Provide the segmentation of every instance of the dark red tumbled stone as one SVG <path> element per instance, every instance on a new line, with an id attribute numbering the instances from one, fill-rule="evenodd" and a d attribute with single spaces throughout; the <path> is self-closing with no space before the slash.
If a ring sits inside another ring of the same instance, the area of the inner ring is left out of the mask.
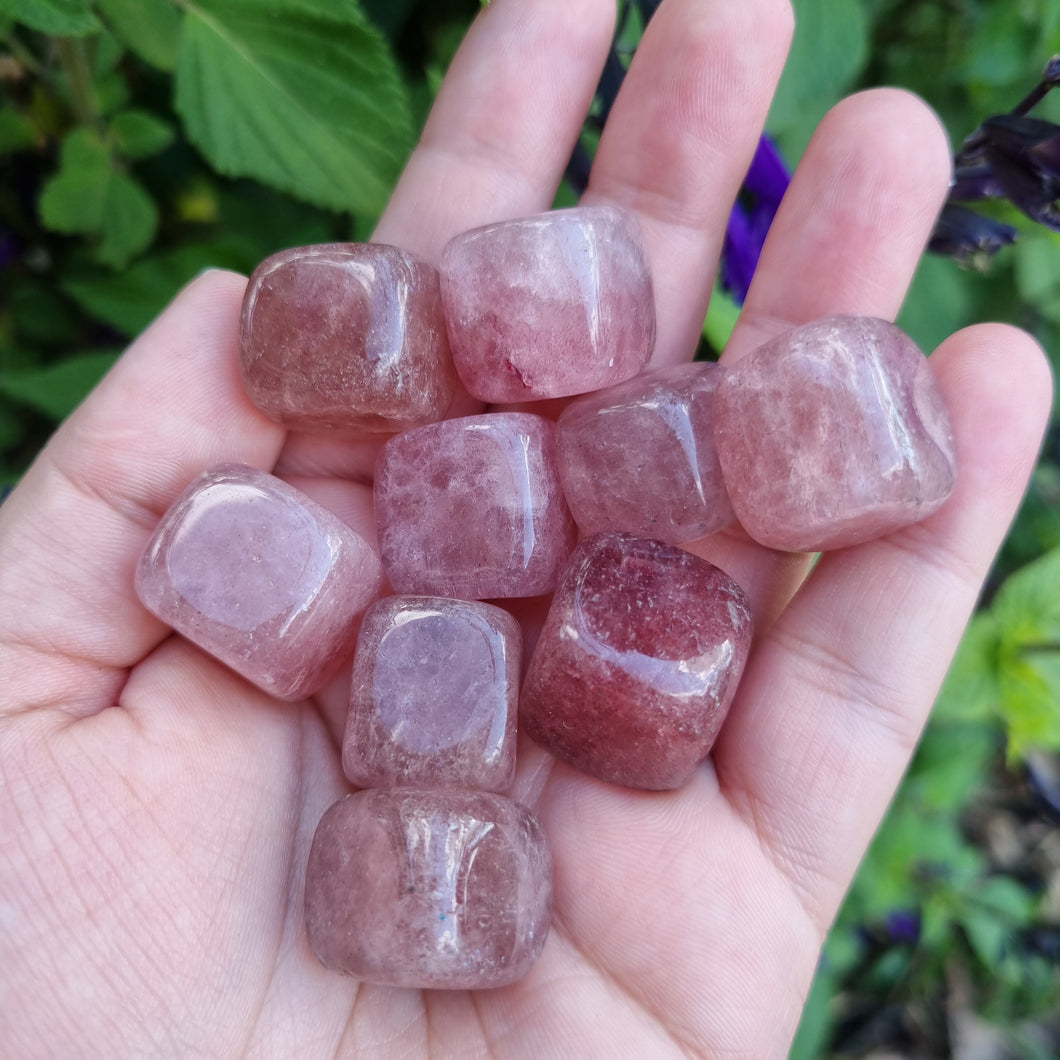
<path id="1" fill-rule="evenodd" d="M 731 701 L 748 654 L 752 636 L 751 616 L 744 593 L 725 572 L 673 545 L 620 533 L 602 533 L 584 541 L 577 549 L 555 597 L 533 655 L 520 698 L 520 722 L 530 736 L 558 758 L 602 780 L 642 789 L 667 790 L 682 786 L 710 751 Z"/>

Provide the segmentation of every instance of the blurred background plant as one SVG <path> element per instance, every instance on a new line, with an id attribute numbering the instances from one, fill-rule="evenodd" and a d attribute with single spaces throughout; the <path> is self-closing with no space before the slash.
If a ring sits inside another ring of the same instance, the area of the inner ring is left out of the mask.
<path id="1" fill-rule="evenodd" d="M 209 265 L 249 272 L 265 255 L 288 246 L 369 236 L 478 0 L 0 0 L 0 487 L 14 483 L 51 431 L 184 282 Z M 914 763 L 829 938 L 792 1057 L 956 1057 L 966 1060 L 1060 1056 L 1060 430 L 1054 422 L 1027 499 L 964 641 Z M 738 316 L 740 289 L 784 182 L 781 158 L 793 167 L 828 106 L 858 87 L 896 83 L 919 93 L 939 112 L 956 147 L 992 116 L 1006 114 L 1035 87 L 1049 58 L 1060 51 L 1060 0 L 848 0 L 838 17 L 834 0 L 794 0 L 799 25 L 764 144 L 730 228 L 730 254 L 753 253 L 719 276 L 700 355 L 716 356 Z M 985 319 L 1005 320 L 1030 329 L 1051 352 L 1060 349 L 1060 237 L 1001 198 L 974 204 L 989 234 L 974 254 L 942 232 L 937 246 L 952 253 L 925 257 L 899 321 L 927 350 L 956 328 Z M 620 3 L 620 32 L 557 205 L 574 203 L 627 63 L 658 0 Z M 1041 161 L 1036 201 L 1046 222 L 1060 181 L 1060 145 L 1047 126 L 1003 126 Z M 1036 122 L 1060 121 L 1060 100 L 1048 96 L 1032 111 Z M 1017 236 L 1012 247 L 993 237 L 1006 226 Z"/>

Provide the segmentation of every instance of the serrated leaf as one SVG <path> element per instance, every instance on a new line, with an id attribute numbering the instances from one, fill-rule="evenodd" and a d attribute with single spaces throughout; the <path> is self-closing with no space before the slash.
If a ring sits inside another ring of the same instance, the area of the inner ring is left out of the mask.
<path id="1" fill-rule="evenodd" d="M 998 592 L 991 609 L 997 623 L 1003 643 L 1017 647 L 1029 642 L 1050 642 L 1060 644 L 1060 547 L 1022 567 L 1005 581 Z"/>
<path id="2" fill-rule="evenodd" d="M 1030 749 L 1060 749 L 1060 668 L 1058 656 L 1054 653 L 1053 680 L 1041 660 L 1035 660 L 1022 656 L 1009 660 L 1002 669 L 1002 716 L 1008 741 L 1007 756 L 1011 764 L 1020 761 Z"/>
<path id="3" fill-rule="evenodd" d="M 0 0 L 0 16 L 8 17 L 42 33 L 64 36 L 82 36 L 98 31 L 101 26 L 91 11 L 90 0 Z"/>
<path id="4" fill-rule="evenodd" d="M 147 247 L 153 239 L 158 219 L 156 207 L 144 188 L 131 177 L 115 168 L 109 149 L 96 133 L 86 128 L 79 128 L 70 133 L 63 142 L 58 173 L 44 185 L 39 205 L 42 221 L 52 230 L 67 234 L 97 235 L 96 257 L 105 264 L 120 268 L 132 257 Z"/>
<path id="5" fill-rule="evenodd" d="M 965 722 L 995 717 L 1000 701 L 999 668 L 1000 636 L 994 616 L 989 612 L 980 612 L 974 616 L 966 629 L 935 704 L 932 718 L 937 722 Z"/>
<path id="6" fill-rule="evenodd" d="M 183 15 L 167 0 L 96 0 L 97 7 L 113 33 L 133 52 L 143 60 L 161 70 L 171 72 L 176 69 L 179 38 Z"/>
<path id="7" fill-rule="evenodd" d="M 0 394 L 34 408 L 57 422 L 70 414 L 115 362 L 118 354 L 110 352 L 92 352 L 68 359 L 56 365 L 24 373 L 0 375 Z"/>
<path id="8" fill-rule="evenodd" d="M 170 125 L 146 111 L 135 109 L 130 109 L 115 115 L 110 124 L 109 130 L 120 153 L 131 159 L 140 159 L 150 157 L 161 152 L 172 143 L 175 133 Z"/>
<path id="9" fill-rule="evenodd" d="M 183 0 L 186 16 L 177 66 L 176 105 L 188 135 L 218 171 L 230 176 L 248 176 L 314 204 L 341 211 L 373 213 L 381 209 L 404 160 L 410 141 L 408 104 L 394 60 L 380 34 L 367 22 L 354 0 L 277 0 L 266 8 L 253 0 Z"/>

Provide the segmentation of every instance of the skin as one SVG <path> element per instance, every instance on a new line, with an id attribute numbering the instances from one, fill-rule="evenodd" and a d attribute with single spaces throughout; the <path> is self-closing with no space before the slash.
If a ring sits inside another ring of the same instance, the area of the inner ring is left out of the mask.
<path id="1" fill-rule="evenodd" d="M 515 796 L 537 807 L 556 860 L 554 928 L 540 961 L 523 982 L 495 992 L 422 994 L 361 985 L 323 970 L 306 946 L 301 882 L 313 829 L 325 808 L 345 792 L 336 741 L 342 686 L 300 705 L 273 702 L 170 633 L 132 595 L 132 568 L 158 517 L 197 472 L 226 460 L 274 469 L 369 532 L 371 447 L 289 437 L 250 407 L 239 387 L 236 344 L 242 277 L 210 272 L 185 289 L 57 434 L 0 513 L 0 1037 L 11 1056 L 410 1057 L 785 1057 L 827 928 L 906 765 L 989 567 L 1022 495 L 1046 421 L 1051 384 L 1041 350 L 1021 331 L 988 324 L 954 334 L 931 358 L 953 414 L 961 464 L 957 492 L 933 518 L 896 535 L 823 557 L 807 579 L 805 557 L 774 555 L 731 533 L 696 544 L 747 588 L 760 632 L 742 687 L 715 751 L 686 789 L 670 794 L 633 793 L 579 776 L 523 745 Z M 700 327 L 730 205 L 752 153 L 790 41 L 791 12 L 783 0 L 667 0 L 650 26 L 601 143 L 588 198 L 627 205 L 640 215 L 655 272 L 659 311 L 657 364 L 687 360 Z M 613 0 L 495 0 L 473 26 L 376 236 L 435 260 L 448 237 L 473 225 L 547 209 L 597 80 L 612 30 Z M 788 327 L 834 312 L 895 315 L 948 185 L 949 150 L 939 124 L 922 103 L 898 91 L 873 91 L 843 101 L 822 121 L 775 223 L 727 360 Z"/>

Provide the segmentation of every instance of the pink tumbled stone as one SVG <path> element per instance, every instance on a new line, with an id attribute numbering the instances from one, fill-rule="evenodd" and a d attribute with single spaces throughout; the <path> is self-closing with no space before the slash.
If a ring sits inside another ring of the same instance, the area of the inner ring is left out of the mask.
<path id="1" fill-rule="evenodd" d="M 592 206 L 563 210 L 490 225 L 458 235 L 444 249 L 441 262 L 443 304 L 456 367 L 469 393 L 487 402 L 517 402 L 584 393 L 628 379 L 642 369 L 653 349 L 655 330 L 654 300 L 648 261 L 635 216 L 612 206 Z"/>
<path id="2" fill-rule="evenodd" d="M 726 370 L 715 397 L 715 442 L 726 486 L 738 520 L 751 537 L 769 547 L 796 552 L 841 548 L 875 538 L 927 517 L 941 506 L 953 489 L 956 472 L 955 442 L 949 416 L 928 360 L 905 333 L 886 321 L 867 317 L 839 316 L 808 324 L 770 341 Z"/>
<path id="3" fill-rule="evenodd" d="M 384 569 L 396 593 L 449 596 L 469 600 L 534 596 L 552 591 L 575 544 L 576 529 L 563 497 L 555 461 L 553 423 L 529 413 L 495 413 L 445 421 L 399 435 L 385 444 L 376 463 L 375 505 Z"/>
<path id="4" fill-rule="evenodd" d="M 609 529 L 625 531 L 675 544 L 693 541 L 723 528 L 734 519 L 714 450 L 712 415 L 713 396 L 723 369 L 714 364 L 698 363 L 663 369 L 571 402 L 557 422 L 557 453 L 562 483 L 569 507 L 580 529 L 587 535 Z"/>
<path id="5" fill-rule="evenodd" d="M 551 923 L 552 862 L 542 827 L 530 811 L 498 794 L 482 792 L 398 788 L 360 791 L 331 806 L 319 824 L 311 847 L 306 878 L 306 925 L 310 946 L 327 968 L 376 984 L 410 988 L 477 989 L 504 986 L 525 976 L 541 952 Z"/>
<path id="6" fill-rule="evenodd" d="M 370 607 L 363 621 L 354 662 L 350 704 L 343 746 L 343 768 L 348 779 L 359 787 L 421 786 L 504 791 L 511 785 L 514 776 L 517 701 L 522 643 L 520 626 L 508 612 L 489 604 L 436 597 L 396 596 L 379 600 Z"/>
<path id="7" fill-rule="evenodd" d="M 224 466 L 198 477 L 162 518 L 135 571 L 136 590 L 145 607 L 175 630 L 268 693 L 285 700 L 297 700 L 316 692 L 353 653 L 358 623 L 363 611 L 381 592 L 382 568 L 372 548 L 340 519 L 281 480 L 250 467 Z"/>
<path id="8" fill-rule="evenodd" d="M 252 272 L 244 299 L 241 329 L 241 364 L 248 395 L 263 412 L 290 428 L 319 432 L 366 433 L 395 432 L 442 418 L 458 387 L 442 316 L 438 274 L 434 267 L 395 247 L 377 244 L 327 244 L 286 250 L 268 258 Z"/>
<path id="9" fill-rule="evenodd" d="M 520 722 L 531 737 L 558 758 L 599 779 L 636 788 L 667 791 L 684 785 L 711 749 L 734 694 L 750 648 L 753 625 L 744 592 L 724 571 L 674 546 L 626 534 L 606 532 L 587 539 L 579 545 L 555 597 L 535 649 L 520 697 Z"/>

